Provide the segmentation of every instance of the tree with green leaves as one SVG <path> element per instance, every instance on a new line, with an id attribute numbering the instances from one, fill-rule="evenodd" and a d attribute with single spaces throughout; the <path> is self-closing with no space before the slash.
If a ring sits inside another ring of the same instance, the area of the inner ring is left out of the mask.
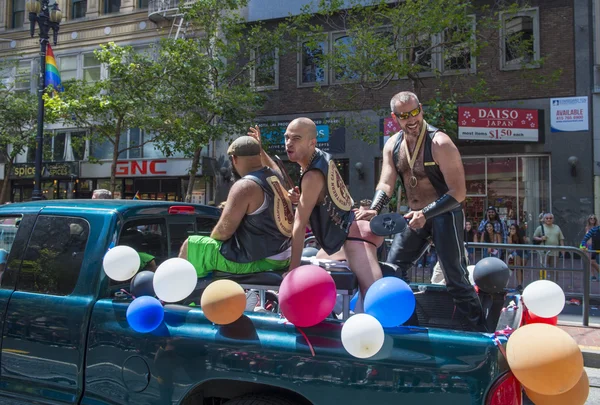
<path id="1" fill-rule="evenodd" d="M 189 180 L 185 200 L 190 202 L 197 172 L 201 161 L 201 151 L 213 140 L 229 140 L 238 135 L 245 134 L 264 103 L 264 93 L 257 92 L 255 86 L 262 78 L 257 74 L 251 81 L 251 72 L 255 67 L 257 72 L 268 71 L 275 59 L 269 57 L 277 48 L 281 54 L 292 45 L 284 34 L 294 29 L 285 22 L 268 30 L 260 24 L 246 24 L 241 15 L 241 10 L 248 4 L 248 0 L 200 0 L 182 9 L 188 26 L 185 39 L 166 39 L 161 42 L 158 54 L 158 64 L 169 69 L 169 74 L 161 77 L 159 86 L 161 101 L 155 110 L 155 127 L 161 135 L 156 144 L 167 154 L 178 151 L 192 158 Z"/>
<path id="2" fill-rule="evenodd" d="M 138 53 L 131 47 L 123 47 L 111 42 L 94 51 L 98 61 L 108 67 L 109 77 L 94 82 L 77 80 L 64 83 L 65 91 L 45 98 L 47 109 L 58 116 L 68 120 L 79 128 L 87 130 L 86 138 L 93 144 L 109 143 L 112 148 L 110 191 L 114 194 L 116 187 L 116 166 L 119 155 L 131 149 L 141 147 L 143 143 L 130 145 L 123 141 L 127 130 L 133 128 L 151 131 L 154 114 L 153 106 L 158 98 L 157 80 L 163 73 L 149 53 Z"/>
<path id="3" fill-rule="evenodd" d="M 18 155 L 24 152 L 27 147 L 35 147 L 35 140 L 37 124 L 37 97 L 29 92 L 16 92 L 6 83 L 0 82 L 0 151 L 5 163 L 5 177 L 0 194 L 0 204 L 8 201 L 10 197 L 9 188 L 10 183 L 9 178 L 9 173 L 11 173 L 15 159 Z"/>
<path id="4" fill-rule="evenodd" d="M 315 91 L 328 109 L 341 111 L 373 109 L 376 94 L 392 87 L 412 91 L 427 105 L 437 105 L 435 113 L 441 124 L 450 124 L 449 107 L 451 103 L 442 99 L 465 100 L 476 102 L 494 100 L 486 85 L 495 79 L 494 66 L 498 66 L 501 45 L 513 64 L 520 69 L 521 77 L 529 82 L 534 76 L 541 85 L 556 84 L 562 70 L 541 72 L 531 67 L 543 67 L 544 57 L 534 60 L 534 38 L 525 31 L 514 30 L 504 32 L 504 39 L 499 37 L 502 26 L 501 15 L 515 15 L 528 5 L 522 0 L 487 2 L 475 2 L 464 0 L 410 0 L 393 2 L 382 0 L 316 0 L 304 6 L 301 16 L 291 18 L 304 28 L 300 41 L 326 73 L 331 70 L 331 76 L 325 74 L 317 83 Z M 379 129 L 358 117 L 345 118 L 345 124 L 356 128 L 357 135 L 365 141 L 372 142 L 377 139 Z M 389 107 L 385 105 L 375 106 L 383 116 L 389 114 Z M 334 39 L 330 50 L 323 47 L 328 38 Z M 484 52 L 486 57 L 475 58 Z"/>

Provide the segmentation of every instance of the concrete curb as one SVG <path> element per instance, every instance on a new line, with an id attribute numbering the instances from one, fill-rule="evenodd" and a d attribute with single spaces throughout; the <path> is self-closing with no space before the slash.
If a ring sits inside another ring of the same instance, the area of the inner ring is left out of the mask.
<path id="1" fill-rule="evenodd" d="M 584 365 L 586 367 L 600 369 L 600 347 L 586 346 L 581 346 L 580 344 L 580 348 L 583 355 Z"/>

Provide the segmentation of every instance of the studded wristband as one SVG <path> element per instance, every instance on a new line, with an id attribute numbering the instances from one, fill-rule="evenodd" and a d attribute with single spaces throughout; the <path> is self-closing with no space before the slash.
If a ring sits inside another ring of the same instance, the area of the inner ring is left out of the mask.
<path id="1" fill-rule="evenodd" d="M 372 203 L 370 207 L 371 210 L 376 210 L 379 215 L 381 211 L 384 206 L 385 206 L 389 203 L 390 199 L 385 192 L 381 190 L 377 190 L 373 198 Z"/>
<path id="2" fill-rule="evenodd" d="M 455 198 L 448 194 L 445 194 L 437 200 L 427 206 L 423 208 L 422 212 L 426 219 L 428 219 L 436 216 L 450 211 L 460 206 L 460 204 Z"/>

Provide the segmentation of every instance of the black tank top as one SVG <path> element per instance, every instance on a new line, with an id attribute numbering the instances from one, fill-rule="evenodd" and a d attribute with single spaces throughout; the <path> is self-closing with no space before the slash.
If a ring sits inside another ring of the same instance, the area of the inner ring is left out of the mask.
<path id="1" fill-rule="evenodd" d="M 337 169 L 335 162 L 332 160 L 331 155 L 316 148 L 316 155 L 303 175 L 310 170 L 318 170 L 324 175 L 327 187 L 325 197 L 322 203 L 315 206 L 310 216 L 310 224 L 313 233 L 318 243 L 328 254 L 332 254 L 340 250 L 344 243 L 347 237 L 351 223 L 354 221 L 355 216 L 352 210 L 353 201 L 345 184 Z M 302 178 L 299 183 L 302 184 Z"/>
<path id="2" fill-rule="evenodd" d="M 438 198 L 447 193 L 449 189 L 446 183 L 443 175 L 432 155 L 432 141 L 439 129 L 428 124 L 427 123 L 426 134 L 424 141 L 424 151 L 423 162 L 425 172 L 429 180 L 438 194 Z M 398 173 L 402 189 L 404 190 L 404 186 L 399 168 L 399 153 L 403 138 L 403 131 L 400 131 L 393 149 L 393 159 L 394 165 Z"/>
<path id="3" fill-rule="evenodd" d="M 290 247 L 294 216 L 291 202 L 278 176 L 269 168 L 265 168 L 252 172 L 242 178 L 256 182 L 262 189 L 267 201 L 267 208 L 255 215 L 246 215 L 232 237 L 224 242 L 220 249 L 220 253 L 227 259 L 239 263 L 246 263 L 255 261 L 275 255 L 284 251 Z"/>

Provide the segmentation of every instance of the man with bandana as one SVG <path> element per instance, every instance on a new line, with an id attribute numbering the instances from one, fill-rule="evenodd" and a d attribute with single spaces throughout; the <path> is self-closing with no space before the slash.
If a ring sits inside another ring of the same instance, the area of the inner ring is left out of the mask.
<path id="1" fill-rule="evenodd" d="M 408 282 L 408 271 L 424 252 L 432 239 L 442 268 L 448 291 L 452 295 L 456 308 L 464 317 L 472 330 L 485 331 L 486 327 L 479 298 L 469 280 L 464 247 L 464 216 L 461 205 L 466 196 L 466 185 L 463 164 L 458 150 L 448 135 L 425 122 L 421 105 L 416 95 L 410 92 L 400 92 L 391 99 L 391 114 L 402 130 L 391 137 L 384 146 L 382 172 L 370 210 L 358 212 L 357 219 L 370 219 L 380 213 L 382 207 L 386 206 L 399 176 L 411 211 L 405 215 L 408 225 L 403 231 L 395 235 L 387 261 L 399 265 L 399 276 Z"/>
<path id="2" fill-rule="evenodd" d="M 182 246 L 179 257 L 187 259 L 195 267 L 198 277 L 203 277 L 214 270 L 239 274 L 245 274 L 273 270 L 281 270 L 287 268 L 290 262 L 291 248 L 290 248 L 293 219 L 292 205 L 287 192 L 282 185 L 279 175 L 261 162 L 261 145 L 251 136 L 243 136 L 236 139 L 230 146 L 228 150 L 234 169 L 241 178 L 232 185 L 222 215 L 209 236 L 190 236 Z"/>

